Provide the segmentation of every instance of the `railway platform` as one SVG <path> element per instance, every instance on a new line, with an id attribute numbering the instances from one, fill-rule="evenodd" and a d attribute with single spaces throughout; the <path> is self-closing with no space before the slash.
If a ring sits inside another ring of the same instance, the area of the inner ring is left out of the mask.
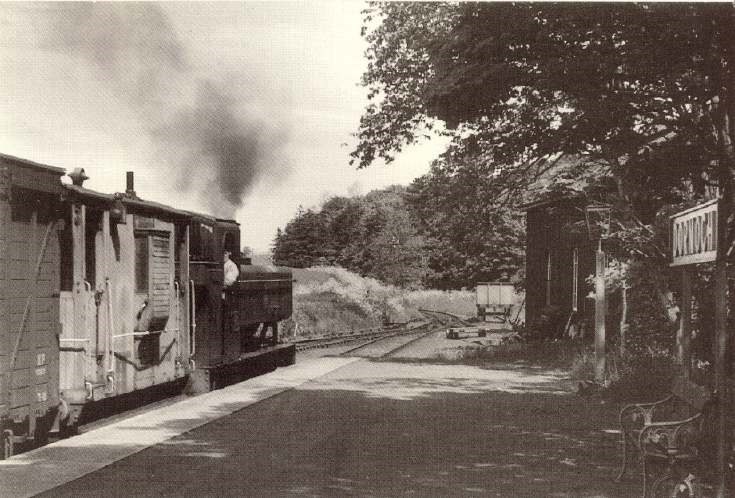
<path id="1" fill-rule="evenodd" d="M 29 497 L 65 484 L 143 450 L 213 421 L 229 415 L 248 406 L 296 387 L 358 360 L 357 358 L 321 358 L 303 362 L 233 385 L 127 418 L 68 439 L 58 441 L 0 462 L 0 496 L 7 498 Z"/>

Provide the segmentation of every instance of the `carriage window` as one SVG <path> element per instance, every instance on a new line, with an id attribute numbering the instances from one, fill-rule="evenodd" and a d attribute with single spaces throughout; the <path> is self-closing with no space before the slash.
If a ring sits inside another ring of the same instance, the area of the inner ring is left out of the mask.
<path id="1" fill-rule="evenodd" d="M 148 269 L 149 261 L 149 247 L 148 249 L 149 240 L 147 234 L 135 234 L 135 288 L 137 293 L 147 293 L 149 289 L 149 273 Z"/>
<path id="2" fill-rule="evenodd" d="M 223 249 L 231 252 L 233 259 L 238 259 L 240 250 L 237 246 L 237 242 L 234 235 L 229 232 L 224 235 L 223 244 Z"/>
<path id="3" fill-rule="evenodd" d="M 101 226 L 102 213 L 98 211 L 94 211 L 88 208 L 86 211 L 85 236 L 85 270 L 86 268 L 85 280 L 94 286 L 96 285 L 96 238 Z"/>
<path id="4" fill-rule="evenodd" d="M 198 261 L 214 261 L 214 255 L 212 249 L 212 239 L 213 231 L 212 227 L 204 223 L 194 220 L 190 226 L 190 259 Z"/>
<path id="5" fill-rule="evenodd" d="M 64 221 L 63 229 L 59 233 L 58 241 L 59 245 L 59 256 L 60 291 L 71 291 L 73 288 L 73 269 L 74 261 L 73 254 L 74 248 L 73 241 L 72 226 L 70 212 L 67 212 Z"/>

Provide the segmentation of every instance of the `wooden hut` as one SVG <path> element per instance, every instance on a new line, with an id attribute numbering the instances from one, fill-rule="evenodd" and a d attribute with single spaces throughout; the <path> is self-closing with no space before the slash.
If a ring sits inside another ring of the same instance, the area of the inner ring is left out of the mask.
<path id="1" fill-rule="evenodd" d="M 558 337 L 583 333 L 591 333 L 591 325 L 594 319 L 594 301 L 586 297 L 591 289 L 586 280 L 595 270 L 595 257 L 596 243 L 590 240 L 585 222 L 585 200 L 581 198 L 553 198 L 525 205 L 527 220 L 526 275 L 526 315 L 528 327 L 543 328 L 541 332 Z"/>

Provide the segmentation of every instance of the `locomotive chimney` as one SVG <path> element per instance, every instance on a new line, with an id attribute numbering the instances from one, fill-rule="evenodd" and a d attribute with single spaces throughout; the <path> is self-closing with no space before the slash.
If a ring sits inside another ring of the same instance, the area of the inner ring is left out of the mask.
<path id="1" fill-rule="evenodd" d="M 127 172 L 126 173 L 126 194 L 129 196 L 133 197 L 137 197 L 134 188 L 134 172 L 130 171 L 129 171 Z"/>

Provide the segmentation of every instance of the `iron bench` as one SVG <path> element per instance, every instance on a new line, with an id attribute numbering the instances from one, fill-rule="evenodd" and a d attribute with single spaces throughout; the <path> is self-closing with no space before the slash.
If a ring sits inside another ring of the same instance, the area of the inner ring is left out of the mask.
<path id="1" fill-rule="evenodd" d="M 669 477 L 680 462 L 700 460 L 700 445 L 705 432 L 705 422 L 711 410 L 712 395 L 707 389 L 686 379 L 679 377 L 674 380 L 670 394 L 657 402 L 631 404 L 624 407 L 619 414 L 619 419 L 623 446 L 622 467 L 616 479 L 621 480 L 627 468 L 630 450 L 635 450 L 638 454 L 642 468 L 643 478 L 643 497 L 646 498 L 648 490 L 647 463 L 649 459 L 654 459 L 668 464 L 667 471 L 652 485 L 652 494 Z"/>

